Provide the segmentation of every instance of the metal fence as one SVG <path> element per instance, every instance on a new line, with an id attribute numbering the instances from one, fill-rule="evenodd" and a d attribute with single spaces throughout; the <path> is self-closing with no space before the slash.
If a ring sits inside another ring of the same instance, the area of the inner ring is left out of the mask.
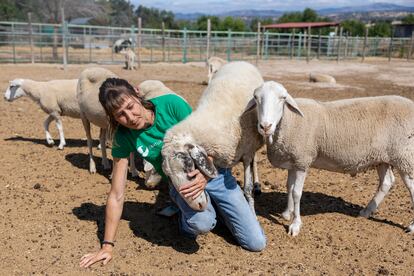
<path id="1" fill-rule="evenodd" d="M 413 38 L 369 38 L 359 37 L 308 35 L 301 33 L 248 32 L 212 31 L 210 35 L 205 31 L 173 30 L 127 28 L 66 24 L 46 24 L 14 22 L 0 22 L 0 63 L 25 63 L 29 62 L 52 63 L 62 63 L 65 52 L 67 63 L 96 63 L 107 64 L 124 62 L 124 56 L 114 53 L 112 46 L 116 40 L 122 38 L 131 38 L 133 42 L 132 46 L 139 55 L 141 62 L 176 62 L 205 61 L 208 55 L 221 57 L 228 60 L 250 60 L 261 59 L 266 60 L 282 58 L 299 59 L 350 59 L 365 56 L 378 56 L 392 58 L 403 58 L 410 59 L 413 54 Z M 209 53 L 207 53 L 207 45 L 209 41 Z"/>

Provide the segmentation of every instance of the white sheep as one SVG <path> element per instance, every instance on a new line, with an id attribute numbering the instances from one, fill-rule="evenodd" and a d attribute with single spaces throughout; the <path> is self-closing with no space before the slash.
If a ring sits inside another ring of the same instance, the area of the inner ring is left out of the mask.
<path id="1" fill-rule="evenodd" d="M 99 101 L 99 89 L 102 83 L 108 78 L 117 77 L 114 73 L 106 69 L 97 67 L 91 67 L 93 68 L 88 68 L 81 72 L 79 79 L 77 90 L 77 97 L 80 109 L 81 118 L 86 134 L 89 153 L 89 171 L 92 173 L 96 173 L 96 167 L 92 153 L 92 140 L 90 128 L 90 123 L 91 123 L 101 128 L 100 139 L 102 158 L 102 164 L 105 170 L 110 169 L 110 164 L 107 158 L 105 144 L 106 146 L 106 133 L 109 126 L 109 121 L 103 108 Z"/>
<path id="2" fill-rule="evenodd" d="M 244 186 L 245 194 L 253 211 L 254 211 L 252 192 L 252 166 L 256 151 L 265 143 L 263 139 L 256 131 L 257 119 L 255 111 L 242 114 L 252 96 L 255 89 L 262 84 L 263 80 L 258 70 L 251 64 L 244 62 L 233 62 L 225 65 L 217 72 L 209 85 L 204 92 L 195 111 L 185 119 L 167 131 L 164 140 L 164 145 L 162 150 L 163 160 L 163 171 L 171 178 L 173 185 L 177 188 L 188 181 L 187 172 L 195 165 L 206 175 L 213 178 L 216 174 L 216 169 L 206 156 L 208 155 L 214 158 L 214 165 L 225 168 L 231 167 L 239 162 L 243 162 L 244 168 Z M 192 209 L 201 210 L 206 206 L 205 195 L 202 193 L 202 198 L 198 198 L 194 201 L 184 198 Z"/>
<path id="3" fill-rule="evenodd" d="M 254 97 L 257 104 L 258 124 L 258 130 L 267 140 L 267 156 L 273 166 L 288 169 L 288 205 L 282 216 L 289 221 L 293 212 L 293 222 L 289 228 L 289 234 L 293 236 L 298 235 L 301 226 L 300 209 L 300 200 L 306 175 L 310 167 L 355 175 L 360 172 L 376 167 L 379 177 L 379 188 L 371 201 L 359 214 L 364 217 L 369 217 L 377 208 L 394 183 L 394 176 L 392 172 L 392 167 L 398 170 L 411 195 L 411 199 L 414 205 L 414 103 L 409 99 L 397 96 L 385 96 L 349 99 L 330 102 L 319 102 L 309 99 L 293 99 L 282 85 L 272 81 L 265 83 L 255 91 Z M 408 232 L 414 233 L 414 222 L 407 227 Z"/>
<path id="4" fill-rule="evenodd" d="M 126 69 L 129 70 L 135 70 L 136 68 L 136 62 L 137 58 L 135 53 L 134 52 L 134 51 L 129 48 L 128 48 L 120 51 L 121 54 L 124 54 L 125 58 Z"/>
<path id="5" fill-rule="evenodd" d="M 335 78 L 331 76 L 326 74 L 314 73 L 310 73 L 309 76 L 309 81 L 312 82 L 319 82 L 330 83 L 335 84 L 336 82 Z"/>
<path id="6" fill-rule="evenodd" d="M 208 83 L 210 83 L 212 78 L 217 71 L 225 64 L 228 62 L 218 57 L 211 57 L 207 60 L 208 72 Z"/>
<path id="7" fill-rule="evenodd" d="M 78 81 L 77 79 L 67 80 L 55 80 L 43 82 L 34 81 L 29 79 L 14 79 L 10 84 L 6 91 L 4 96 L 6 100 L 11 101 L 26 95 L 39 105 L 42 110 L 49 115 L 43 123 L 46 135 L 46 140 L 49 145 L 55 144 L 49 130 L 49 124 L 54 120 L 56 121 L 56 125 L 59 132 L 60 141 L 58 149 L 62 150 L 66 144 L 64 136 L 63 126 L 60 116 L 68 116 L 74 118 L 80 118 L 80 109 L 76 97 L 76 89 Z"/>
<path id="8" fill-rule="evenodd" d="M 163 83 L 158 80 L 146 80 L 139 84 L 138 89 L 141 96 L 148 100 L 156 97 L 168 94 L 174 94 L 180 96 L 175 93 Z M 162 178 L 156 171 L 154 167 L 148 162 L 144 160 L 145 183 L 146 187 L 150 188 L 154 188 L 156 186 L 161 182 Z"/>

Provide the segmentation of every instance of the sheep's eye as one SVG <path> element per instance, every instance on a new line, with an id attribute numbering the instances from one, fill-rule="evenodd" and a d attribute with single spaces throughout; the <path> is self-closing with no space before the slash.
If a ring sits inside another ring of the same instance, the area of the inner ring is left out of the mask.
<path id="1" fill-rule="evenodd" d="M 282 100 L 286 100 L 286 96 L 282 96 L 281 99 Z"/>

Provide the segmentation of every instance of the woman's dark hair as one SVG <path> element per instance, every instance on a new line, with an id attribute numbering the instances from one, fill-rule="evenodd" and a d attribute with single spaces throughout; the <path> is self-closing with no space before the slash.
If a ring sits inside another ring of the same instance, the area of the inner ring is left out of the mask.
<path id="1" fill-rule="evenodd" d="M 150 110 L 155 111 L 155 106 L 150 102 L 146 100 L 141 96 L 137 94 L 133 86 L 123 79 L 115 78 L 107 78 L 102 84 L 99 89 L 99 100 L 105 111 L 109 119 L 110 127 L 109 131 L 112 135 L 114 133 L 119 124 L 115 119 L 113 115 L 113 112 L 120 108 L 128 97 L 136 100 L 141 103 L 143 107 Z"/>

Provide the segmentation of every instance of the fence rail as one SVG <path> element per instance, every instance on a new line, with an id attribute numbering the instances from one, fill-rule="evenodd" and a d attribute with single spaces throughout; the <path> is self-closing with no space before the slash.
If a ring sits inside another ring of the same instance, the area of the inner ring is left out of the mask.
<path id="1" fill-rule="evenodd" d="M 302 33 L 246 32 L 220 31 L 212 31 L 209 37 L 207 31 L 179 30 L 166 30 L 142 28 L 140 33 L 134 25 L 130 28 L 65 24 L 46 24 L 18 22 L 0 22 L 0 63 L 25 63 L 30 62 L 53 63 L 61 63 L 65 53 L 68 63 L 124 63 L 124 57 L 113 52 L 112 44 L 119 38 L 131 38 L 133 42 L 132 46 L 135 51 L 140 51 L 141 62 L 176 62 L 205 61 L 208 55 L 221 57 L 228 60 L 250 60 L 261 59 L 266 60 L 283 58 L 296 59 L 354 59 L 360 57 L 377 56 L 392 58 L 403 58 L 410 59 L 413 54 L 413 38 L 368 38 L 360 37 L 309 35 Z M 137 46 L 139 32 L 141 37 L 141 44 L 139 50 Z M 207 53 L 207 42 L 209 38 L 209 53 Z"/>

